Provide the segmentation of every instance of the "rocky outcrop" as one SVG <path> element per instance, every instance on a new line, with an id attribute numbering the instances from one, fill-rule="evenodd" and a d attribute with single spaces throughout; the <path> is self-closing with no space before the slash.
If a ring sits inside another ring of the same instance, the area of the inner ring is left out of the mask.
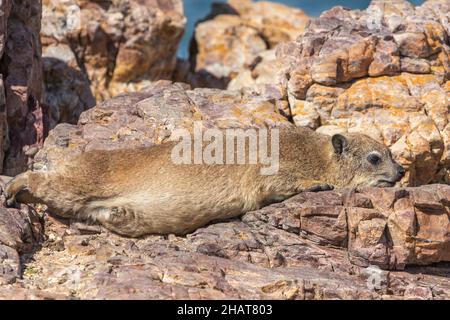
<path id="1" fill-rule="evenodd" d="M 229 83 L 227 87 L 228 90 L 239 90 L 243 92 L 251 92 L 254 94 L 270 95 L 275 99 L 280 112 L 289 119 L 292 120 L 292 113 L 289 105 L 286 85 L 281 84 L 286 83 L 283 62 L 281 59 L 277 59 L 275 54 L 277 50 L 271 49 L 258 54 L 254 61 L 255 62 L 250 68 L 241 70 Z"/>
<path id="2" fill-rule="evenodd" d="M 273 48 L 279 43 L 284 41 L 293 40 L 303 32 L 309 18 L 302 10 L 285 6 L 281 4 L 267 2 L 237 1 L 231 0 L 224 4 L 214 4 L 211 14 L 196 26 L 194 38 L 192 40 L 190 57 L 191 71 L 187 76 L 186 81 L 195 87 L 208 87 L 225 88 L 230 80 L 234 79 L 241 70 L 249 70 L 256 62 L 260 53 Z"/>
<path id="3" fill-rule="evenodd" d="M 410 169 L 404 184 L 417 185 L 435 181 L 447 181 L 450 163 L 449 130 L 449 27 L 445 14 L 449 9 L 448 1 L 430 0 L 418 8 L 405 1 L 374 1 L 367 10 L 357 11 L 335 8 L 314 19 L 304 31 L 304 13 L 273 4 L 230 1 L 199 26 L 213 22 L 222 28 L 217 39 L 231 45 L 222 56 L 213 50 L 203 56 L 206 68 L 224 71 L 219 80 L 232 79 L 227 90 L 202 88 L 192 89 L 186 84 L 152 80 L 171 76 L 175 64 L 174 52 L 184 21 L 179 1 L 104 1 L 44 0 L 45 9 L 51 13 L 44 22 L 44 112 L 40 104 L 39 41 L 36 32 L 40 13 L 35 2 L 2 2 L 0 20 L 0 50 L 3 78 L 0 95 L 5 107 L 0 116 L 2 155 L 7 173 L 20 171 L 37 151 L 47 129 L 54 127 L 33 162 L 34 170 L 47 170 L 70 155 L 94 149 L 132 148 L 163 143 L 171 139 L 175 130 L 181 128 L 191 130 L 195 121 L 201 121 L 204 127 L 239 128 L 286 126 L 307 126 L 325 133 L 345 131 L 366 133 L 388 144 L 397 158 Z M 9 208 L 0 205 L 0 299 L 360 299 L 450 299 L 450 185 L 433 184 L 416 187 L 346 189 L 314 193 L 306 192 L 232 220 L 215 222 L 183 237 L 171 235 L 130 239 L 113 234 L 99 226 L 56 218 L 42 206 Z M 141 91 L 116 96 L 93 107 L 96 98 L 103 99 L 120 91 L 137 90 Z M 189 65 L 180 61 L 177 73 L 189 76 Z M 150 62 L 159 52 L 164 52 L 157 64 Z M 89 22 L 77 27 L 77 16 Z M 239 54 L 249 61 L 235 60 Z"/>
<path id="4" fill-rule="evenodd" d="M 450 260 L 449 215 L 450 186 L 431 185 L 417 188 L 366 189 L 361 191 L 347 190 L 300 194 L 284 202 L 248 213 L 239 219 L 212 224 L 184 237 L 168 236 L 151 236 L 141 239 L 127 239 L 110 233 L 100 227 L 90 226 L 45 216 L 46 239 L 31 259 L 24 258 L 22 278 L 9 285 L 3 285 L 0 296 L 11 298 L 30 298 L 163 299 L 417 299 L 450 299 L 449 269 L 445 262 Z M 407 269 L 404 271 L 391 271 L 382 269 Z"/>
<path id="5" fill-rule="evenodd" d="M 45 89 L 46 102 L 51 114 L 49 122 L 50 128 L 59 122 L 76 123 L 81 112 L 95 105 L 95 100 L 100 101 L 123 92 L 136 91 L 155 80 L 162 79 L 170 79 L 175 68 L 177 47 L 184 31 L 185 19 L 181 0 L 157 1 L 153 0 L 99 1 L 56 0 L 43 0 L 44 16 L 41 35 L 44 51 Z"/>
<path id="6" fill-rule="evenodd" d="M 45 240 L 33 255 L 23 255 L 19 261 L 16 247 L 6 243 L 3 256 L 9 271 L 0 294 L 9 298 L 162 299 L 215 299 L 219 298 L 282 299 L 450 299 L 450 287 L 448 265 L 450 261 L 450 186 L 437 184 L 413 188 L 370 188 L 358 190 L 338 190 L 315 193 L 302 193 L 287 200 L 246 214 L 238 219 L 213 223 L 186 236 L 150 236 L 140 239 L 129 239 L 112 234 L 99 226 L 56 218 L 46 213 L 44 217 Z M 181 128 L 191 129 L 194 121 L 201 120 L 206 127 L 228 127 L 294 126 L 278 113 L 275 98 L 252 92 L 229 91 L 213 89 L 191 89 L 184 84 L 160 81 L 140 92 L 117 96 L 83 113 L 77 125 L 59 124 L 50 134 L 43 148 L 36 156 L 35 169 L 48 169 L 69 155 L 93 149 L 110 149 L 148 146 L 170 140 L 174 129 Z M 7 220 L 4 230 L 18 237 L 13 221 Z"/>
<path id="7" fill-rule="evenodd" d="M 35 250 L 44 239 L 43 236 L 42 212 L 39 213 L 36 209 L 23 205 L 19 209 L 11 208 L 6 208 L 0 204 L 0 286 L 13 283 L 22 276 L 22 268 L 20 259 L 20 255 L 29 254 Z M 6 181 L 0 178 L 1 187 L 2 189 Z M 3 205 L 5 199 L 1 195 L 0 200 Z"/>
<path id="8" fill-rule="evenodd" d="M 339 190 L 331 192 L 313 193 L 303 193 L 280 204 L 273 205 L 258 211 L 246 214 L 243 218 L 244 222 L 253 226 L 262 221 L 275 227 L 301 236 L 319 244 L 345 248 L 348 252 L 350 261 L 354 264 L 362 266 L 376 265 L 384 269 L 402 269 L 408 265 L 422 265 L 450 260 L 450 220 L 448 215 L 449 209 L 450 185 L 429 185 L 418 188 L 377 188 L 369 188 L 361 190 Z"/>
<path id="9" fill-rule="evenodd" d="M 43 113 L 41 101 L 42 89 L 42 72 L 41 47 L 39 39 L 41 12 L 41 1 L 30 0 L 18 1 L 1 1 L 0 8 L 0 68 L 1 72 L 0 79 L 0 170 L 9 175 L 14 175 L 24 170 L 29 162 L 28 154 L 43 142 L 44 134 Z"/>
<path id="10" fill-rule="evenodd" d="M 96 101 L 90 88 L 89 80 L 78 66 L 76 58 L 69 46 L 64 44 L 58 44 L 60 45 L 44 47 L 43 54 L 44 88 L 44 105 L 46 109 L 46 129 L 52 129 L 59 123 L 69 123 L 76 124 L 82 112 L 94 106 Z"/>
<path id="11" fill-rule="evenodd" d="M 450 68 L 449 26 L 445 15 L 450 9 L 449 1 L 430 0 L 416 7 L 404 0 L 388 1 L 374 0 L 365 11 L 353 10 L 336 7 L 324 13 L 317 19 L 312 19 L 302 36 L 295 41 L 282 43 L 276 49 L 276 58 L 270 57 L 260 58 L 251 70 L 241 71 L 228 86 L 233 89 L 248 87 L 257 92 L 266 86 L 278 88 L 289 102 L 290 114 L 297 126 L 307 126 L 324 133 L 347 132 L 363 132 L 390 146 L 395 158 L 409 170 L 404 180 L 404 185 L 420 185 L 435 181 L 449 183 L 449 116 L 450 102 L 448 88 Z"/>

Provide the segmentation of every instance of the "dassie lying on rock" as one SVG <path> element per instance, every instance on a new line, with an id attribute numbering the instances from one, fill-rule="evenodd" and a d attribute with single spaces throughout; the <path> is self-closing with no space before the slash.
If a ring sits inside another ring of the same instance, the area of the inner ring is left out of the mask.
<path id="1" fill-rule="evenodd" d="M 356 134 L 326 136 L 307 129 L 298 129 L 271 131 L 269 138 L 279 137 L 279 149 L 269 148 L 274 155 L 279 150 L 279 166 L 276 173 L 269 175 L 262 174 L 263 164 L 229 164 L 176 164 L 173 160 L 172 153 L 177 144 L 173 142 L 148 148 L 106 151 L 91 151 L 75 156 L 69 161 L 60 164 L 48 172 L 28 171 L 19 175 L 9 182 L 5 191 L 8 204 L 18 201 L 24 203 L 44 203 L 55 213 L 65 217 L 95 220 L 113 231 L 122 235 L 136 237 L 148 234 L 186 234 L 214 220 L 234 217 L 276 201 L 285 199 L 304 190 L 317 191 L 330 189 L 334 187 L 392 186 L 404 176 L 404 169 L 394 161 L 388 148 L 367 136 Z M 245 151 L 250 151 L 248 143 Z"/>

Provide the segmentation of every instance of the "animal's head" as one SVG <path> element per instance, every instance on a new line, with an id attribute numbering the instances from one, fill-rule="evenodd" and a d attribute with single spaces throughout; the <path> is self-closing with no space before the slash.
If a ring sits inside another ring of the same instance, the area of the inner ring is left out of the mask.
<path id="1" fill-rule="evenodd" d="M 338 167 L 341 171 L 340 174 L 343 181 L 346 181 L 346 186 L 355 187 L 371 186 L 374 187 L 393 187 L 405 174 L 405 169 L 393 159 L 390 150 L 384 145 L 365 135 L 359 134 L 334 134 L 331 139 L 335 159 L 338 161 Z"/>

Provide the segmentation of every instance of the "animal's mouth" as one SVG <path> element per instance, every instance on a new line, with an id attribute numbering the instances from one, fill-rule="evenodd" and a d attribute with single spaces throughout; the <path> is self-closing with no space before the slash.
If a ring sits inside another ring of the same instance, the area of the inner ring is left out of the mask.
<path id="1" fill-rule="evenodd" d="M 384 180 L 384 179 L 382 180 L 378 180 L 376 184 L 376 187 L 391 187 L 395 186 L 396 182 L 397 181 Z"/>

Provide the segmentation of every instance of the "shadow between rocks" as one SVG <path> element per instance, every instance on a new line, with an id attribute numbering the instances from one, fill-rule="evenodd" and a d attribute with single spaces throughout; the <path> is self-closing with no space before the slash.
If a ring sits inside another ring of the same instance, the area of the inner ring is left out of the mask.
<path id="1" fill-rule="evenodd" d="M 49 131 L 54 128 L 57 124 L 62 123 L 76 124 L 81 113 L 95 106 L 96 102 L 94 95 L 90 87 L 90 83 L 87 75 L 78 69 L 70 66 L 62 60 L 54 58 L 43 57 L 44 75 L 44 94 L 43 103 L 45 112 L 44 116 L 45 122 L 45 132 L 47 137 Z"/>

